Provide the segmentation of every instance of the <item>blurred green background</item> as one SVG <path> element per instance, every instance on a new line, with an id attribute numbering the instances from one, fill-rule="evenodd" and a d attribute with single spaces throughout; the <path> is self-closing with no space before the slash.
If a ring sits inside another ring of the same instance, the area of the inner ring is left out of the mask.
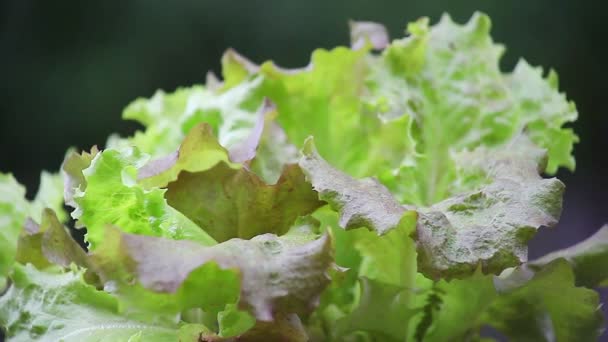
<path id="1" fill-rule="evenodd" d="M 531 244 L 531 257 L 569 245 L 586 237 L 608 220 L 608 141 L 607 80 L 608 5 L 600 1 L 341 1 L 310 0 L 306 1 L 157 1 L 38 1 L 17 0 L 0 3 L 0 147 L 0 171 L 10 171 L 34 193 L 40 169 L 57 170 L 68 147 L 88 148 L 96 144 L 102 146 L 110 133 L 131 134 L 138 126 L 120 119 L 121 109 L 137 96 L 151 96 L 158 87 L 167 90 L 204 81 L 204 75 L 209 69 L 219 73 L 219 61 L 224 50 L 230 46 L 256 62 L 272 59 L 281 66 L 294 67 L 306 65 L 311 51 L 319 47 L 327 48 L 348 44 L 348 19 L 379 21 L 386 24 L 393 38 L 402 37 L 406 23 L 427 15 L 434 23 L 443 12 L 449 12 L 457 21 L 464 22 L 477 10 L 488 13 L 493 21 L 493 37 L 508 47 L 501 64 L 504 71 L 510 70 L 522 55 L 532 64 L 556 69 L 560 77 L 560 88 L 577 103 L 580 117 L 574 127 L 581 139 L 575 150 L 578 165 L 575 174 L 563 170 L 558 176 L 567 184 L 565 208 L 560 225 L 552 231 L 543 228 Z"/>

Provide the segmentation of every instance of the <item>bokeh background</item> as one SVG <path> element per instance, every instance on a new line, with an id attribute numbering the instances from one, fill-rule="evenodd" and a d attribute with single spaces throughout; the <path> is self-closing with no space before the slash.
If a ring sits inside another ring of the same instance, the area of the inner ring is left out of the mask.
<path id="1" fill-rule="evenodd" d="M 567 185 L 562 221 L 555 229 L 542 229 L 532 242 L 529 256 L 535 257 L 582 240 L 608 221 L 608 92 L 607 6 L 601 1 L 489 1 L 373 1 L 351 0 L 338 1 L 316 0 L 297 1 L 275 0 L 261 2 L 249 1 L 159 1 L 87 1 L 73 0 L 55 1 L 3 0 L 0 6 L 0 172 L 13 172 L 17 179 L 27 185 L 29 195 L 36 192 L 40 169 L 57 170 L 67 148 L 74 146 L 81 149 L 103 144 L 110 133 L 131 134 L 137 128 L 136 124 L 120 120 L 121 110 L 133 99 L 140 96 L 151 96 L 156 89 L 172 90 L 178 87 L 202 82 L 208 69 L 219 73 L 220 57 L 226 48 L 232 47 L 257 63 L 271 58 L 282 67 L 306 66 L 311 51 L 319 47 L 328 48 L 349 43 L 348 19 L 378 21 L 386 24 L 393 38 L 402 37 L 406 23 L 427 15 L 434 23 L 444 11 L 460 22 L 464 22 L 477 10 L 488 13 L 493 21 L 493 38 L 508 47 L 501 64 L 504 71 L 511 70 L 519 58 L 524 57 L 532 64 L 556 69 L 560 77 L 560 87 L 577 105 L 581 117 L 573 126 L 582 139 L 576 146 L 577 172 L 560 171 L 558 175 Z"/>

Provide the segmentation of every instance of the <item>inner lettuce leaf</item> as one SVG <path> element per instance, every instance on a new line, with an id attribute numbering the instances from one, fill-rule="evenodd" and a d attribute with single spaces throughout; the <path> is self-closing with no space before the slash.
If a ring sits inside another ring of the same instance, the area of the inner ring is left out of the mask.
<path id="1" fill-rule="evenodd" d="M 108 148 L 116 148 L 128 146 L 136 146 L 143 152 L 155 157 L 159 157 L 175 151 L 191 128 L 202 122 L 206 122 L 211 125 L 222 146 L 229 149 L 249 135 L 257 120 L 256 112 L 259 104 L 249 101 L 254 89 L 259 86 L 261 79 L 257 78 L 247 82 L 243 82 L 226 92 L 210 89 L 200 86 L 179 89 L 173 93 L 169 94 L 159 91 L 150 99 L 141 98 L 136 100 L 127 107 L 123 113 L 123 118 L 135 120 L 146 126 L 145 131 L 138 131 L 132 138 L 121 138 L 113 135 L 106 144 Z"/>
<path id="2" fill-rule="evenodd" d="M 285 168 L 276 184 L 268 185 L 255 174 L 244 169 L 234 170 L 222 163 L 207 171 L 193 173 L 183 172 L 176 181 L 169 184 L 165 195 L 169 204 L 197 224 L 219 243 L 236 237 L 248 239 L 264 233 L 285 234 L 299 216 L 310 214 L 324 203 L 318 199 L 316 194 L 305 180 L 303 172 L 298 165 L 293 164 Z"/>
<path id="3" fill-rule="evenodd" d="M 137 182 L 137 170 L 148 162 L 149 156 L 141 152 L 135 147 L 127 147 L 121 150 L 107 149 L 97 154 L 92 160 L 90 166 L 82 171 L 86 182 L 86 189 L 75 194 L 73 199 L 76 204 L 76 208 L 72 213 L 72 217 L 78 220 L 78 226 L 87 228 L 86 240 L 89 244 L 89 249 L 94 249 L 103 240 L 104 230 L 107 224 L 117 225 L 127 232 L 155 236 L 162 236 L 178 239 L 189 239 L 205 245 L 215 244 L 214 240 L 200 228 L 176 210 L 168 205 L 164 197 L 165 190 L 158 188 L 147 190 Z"/>
<path id="4" fill-rule="evenodd" d="M 57 265 L 68 269 L 72 263 L 85 268 L 88 264 L 86 253 L 76 241 L 71 236 L 69 232 L 58 219 L 56 213 L 52 210 L 47 208 L 43 212 L 40 225 L 30 220 L 25 226 L 19 237 L 16 255 L 16 260 L 23 265 L 30 263 L 40 270 Z"/>
<path id="5" fill-rule="evenodd" d="M 178 150 L 165 156 L 148 162 L 137 170 L 137 177 L 138 183 L 147 188 L 162 187 L 166 187 L 168 183 L 176 180 L 180 172 L 185 171 L 193 172 L 209 170 L 221 162 L 226 163 L 228 167 L 235 168 L 240 168 L 241 166 L 230 161 L 229 152 L 222 146 L 218 142 L 209 124 L 205 123 L 196 126 L 190 131 L 180 146 Z"/>
<path id="6" fill-rule="evenodd" d="M 323 204 L 306 181 L 303 172 L 297 164 L 287 164 L 281 165 L 279 177 L 274 184 L 268 184 L 245 164 L 233 163 L 234 156 L 220 145 L 207 124 L 200 124 L 191 130 L 179 149 L 175 153 L 147 163 L 138 170 L 138 183 L 148 188 L 159 187 L 166 187 L 165 197 L 169 205 L 200 226 L 203 230 L 217 241 L 221 242 L 237 237 L 248 239 L 263 233 L 273 233 L 281 235 L 287 232 L 298 216 L 308 215 Z M 260 115 L 260 132 L 254 132 L 257 137 L 253 139 L 246 138 L 239 146 L 241 151 L 248 150 L 246 159 L 254 158 L 255 148 L 263 135 L 265 110 Z M 275 127 L 271 124 L 266 130 Z M 263 156 L 257 160 L 267 159 Z"/>
<path id="7" fill-rule="evenodd" d="M 392 119 L 408 115 L 415 121 L 410 133 L 414 138 L 418 154 L 399 164 L 393 176 L 379 178 L 406 203 L 429 206 L 454 194 L 476 188 L 479 180 L 474 177 L 462 178 L 456 170 L 458 151 L 483 146 L 489 147 L 504 144 L 525 130 L 535 144 L 548 151 L 548 162 L 544 172 L 555 173 L 560 165 L 574 169 L 574 160 L 570 153 L 577 139 L 571 129 L 561 127 L 577 118 L 575 106 L 557 91 L 557 77 L 552 71 L 546 80 L 542 78 L 542 70 L 530 67 L 525 61 L 520 61 L 512 73 L 502 73 L 499 68 L 499 61 L 504 49 L 501 45 L 494 44 L 490 36 L 490 19 L 486 15 L 476 13 L 466 25 L 457 25 L 445 14 L 437 25 L 429 27 L 427 18 L 408 25 L 410 36 L 394 42 L 386 48 L 381 56 L 369 58 L 370 70 L 368 79 L 367 109 L 385 118 Z M 415 185 L 416 191 L 407 189 Z"/>

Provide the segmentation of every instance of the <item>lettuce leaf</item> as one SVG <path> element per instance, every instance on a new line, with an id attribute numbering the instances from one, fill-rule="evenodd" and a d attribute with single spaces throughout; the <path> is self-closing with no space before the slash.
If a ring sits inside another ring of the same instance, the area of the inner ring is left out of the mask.
<path id="1" fill-rule="evenodd" d="M 461 277 L 472 273 L 479 266 L 484 273 L 499 273 L 505 268 L 515 266 L 527 260 L 527 242 L 540 226 L 552 226 L 558 222 L 561 211 L 561 202 L 564 189 L 563 183 L 556 179 L 543 179 L 537 172 L 543 169 L 544 152 L 538 148 L 525 136 L 520 136 L 504 146 L 490 149 L 480 147 L 473 151 L 461 154 L 460 159 L 468 172 L 485 174 L 489 182 L 476 190 L 451 197 L 428 208 L 421 209 L 416 231 L 418 254 L 418 263 L 420 271 L 432 278 L 441 278 Z"/>
<path id="2" fill-rule="evenodd" d="M 32 266 L 15 265 L 11 279 L 11 285 L 5 294 L 0 297 L 0 324 L 6 327 L 7 338 L 12 341 L 29 341 L 36 340 L 59 341 L 130 341 L 138 339 L 149 341 L 175 341 L 177 337 L 177 326 L 164 326 L 131 320 L 118 312 L 117 301 L 109 295 L 85 283 L 83 279 L 83 272 L 76 270 L 63 273 L 59 272 L 52 273 L 38 271 Z"/>
<path id="3" fill-rule="evenodd" d="M 16 181 L 12 175 L 0 174 L 0 248 L 0 288 L 3 288 L 5 284 L 5 278 L 12 268 L 16 255 L 18 237 L 27 216 L 27 208 L 28 204 L 25 200 L 25 189 Z"/>
<path id="4" fill-rule="evenodd" d="M 418 340 L 431 341 L 460 340 L 477 337 L 481 326 L 490 325 L 511 339 L 519 341 L 562 341 L 595 340 L 600 336 L 603 320 L 598 304 L 598 294 L 592 290 L 575 286 L 573 273 L 568 263 L 563 260 L 556 260 L 535 271 L 531 271 L 524 267 L 514 269 L 494 278 L 477 273 L 470 278 L 448 282 L 442 281 L 436 285 L 439 302 L 435 309 L 431 326 Z"/>
<path id="5" fill-rule="evenodd" d="M 48 208 L 43 211 L 40 225 L 30 221 L 19 237 L 16 255 L 16 260 L 23 265 L 30 263 L 34 265 L 39 269 L 43 269 L 54 265 L 58 265 L 68 269 L 72 263 L 85 268 L 88 264 L 87 256 L 85 252 L 81 247 L 71 236 L 69 232 L 59 221 L 54 211 Z"/>
<path id="6" fill-rule="evenodd" d="M 527 264 L 537 267 L 546 265 L 557 259 L 563 258 L 571 264 L 575 274 L 577 286 L 582 286 L 591 288 L 599 286 L 608 286 L 608 269 L 604 266 L 608 265 L 608 226 L 605 225 L 594 234 L 586 239 L 570 247 L 550 253 L 538 259 L 532 261 Z"/>
<path id="7" fill-rule="evenodd" d="M 305 220 L 294 226 L 289 233 L 281 237 L 270 234 L 260 235 L 250 240 L 233 239 L 211 247 L 205 247 L 191 241 L 181 241 L 123 233 L 116 229 L 108 229 L 104 244 L 92 255 L 92 268 L 107 286 L 111 286 L 126 310 L 141 315 L 141 310 L 145 308 L 145 313 L 157 312 L 161 314 L 178 313 L 189 308 L 199 308 L 218 317 L 221 335 L 236 335 L 244 327 L 249 328 L 248 319 L 239 310 L 247 311 L 259 322 L 272 322 L 285 315 L 295 314 L 302 315 L 310 313 L 314 308 L 322 291 L 329 282 L 327 272 L 333 264 L 332 242 L 328 235 L 319 236 L 311 231 L 313 223 Z M 264 324 L 269 329 L 274 329 L 274 324 Z M 262 262 L 265 266 L 263 271 L 258 267 Z M 236 312 L 233 304 L 238 304 Z M 256 325 L 253 329 L 261 329 Z"/>
<path id="8" fill-rule="evenodd" d="M 159 90 L 151 99 L 139 98 L 132 103 L 123 111 L 123 118 L 138 121 L 146 127 L 145 131 L 139 131 L 131 138 L 121 138 L 113 135 L 107 142 L 106 147 L 119 149 L 127 147 L 136 146 L 143 152 L 154 157 L 159 157 L 174 152 L 191 129 L 200 123 L 206 122 L 211 125 L 222 146 L 229 149 L 242 141 L 248 136 L 258 120 L 257 109 L 258 103 L 252 102 L 251 98 L 255 96 L 254 92 L 260 85 L 260 78 L 247 82 L 243 82 L 225 92 L 200 86 L 195 86 L 188 88 L 181 88 L 170 94 Z"/>
<path id="9" fill-rule="evenodd" d="M 334 168 L 325 161 L 317 152 L 312 139 L 307 139 L 303 151 L 303 156 L 300 160 L 299 164 L 305 172 L 308 179 L 319 194 L 319 198 L 329 203 L 333 210 L 340 211 L 340 226 L 346 229 L 366 227 L 382 235 L 398 226 L 407 210 L 396 201 L 388 190 L 376 180 L 372 178 L 357 180 Z"/>
<path id="10" fill-rule="evenodd" d="M 171 182 L 176 180 L 180 172 L 185 171 L 194 172 L 207 170 L 222 162 L 233 168 L 239 168 L 241 165 L 231 163 L 228 151 L 220 145 L 213 133 L 211 126 L 205 123 L 195 126 L 188 134 L 180 146 L 178 150 L 165 156 L 148 162 L 137 170 L 137 179 L 139 184 L 147 188 L 161 187 L 165 187 Z"/>
<path id="11" fill-rule="evenodd" d="M 346 336 L 353 332 L 362 331 L 369 332 L 374 336 L 386 341 L 403 341 L 407 336 L 407 325 L 402 322 L 407 322 L 414 312 L 407 304 L 407 298 L 411 289 L 379 282 L 362 277 L 360 281 L 361 291 L 360 303 L 355 310 L 337 321 L 334 330 L 334 338 Z"/>
<path id="12" fill-rule="evenodd" d="M 56 212 L 61 220 L 65 220 L 66 215 L 63 209 L 63 186 L 59 174 L 53 174 L 43 171 L 41 174 L 39 189 L 33 201 L 26 200 L 25 195 L 25 188 L 19 184 L 11 174 L 0 174 L 0 288 L 4 287 L 6 281 L 5 277 L 9 274 L 16 257 L 18 243 L 20 234 L 27 223 L 36 225 L 36 222 L 40 222 L 45 208 L 50 208 Z"/>
<path id="13" fill-rule="evenodd" d="M 457 25 L 445 14 L 435 26 L 429 27 L 427 18 L 408 25 L 409 36 L 388 46 L 379 58 L 369 58 L 370 72 L 368 79 L 370 92 L 367 97 L 367 108 L 385 118 L 411 117 L 416 123 L 411 132 L 415 139 L 418 155 L 409 155 L 408 162 L 395 165 L 394 179 L 388 176 L 383 182 L 405 202 L 420 205 L 431 205 L 459 192 L 473 190 L 478 184 L 476 178 L 462 178 L 456 170 L 455 152 L 482 146 L 493 147 L 507 142 L 524 130 L 538 146 L 548 150 L 548 161 L 546 169 L 540 170 L 555 173 L 558 167 L 563 166 L 573 169 L 572 145 L 578 140 L 571 130 L 562 126 L 576 119 L 577 114 L 573 104 L 557 91 L 557 79 L 554 72 L 543 80 L 541 70 L 532 68 L 522 60 L 511 74 L 503 74 L 499 68 L 499 60 L 504 50 L 501 45 L 494 44 L 489 34 L 491 25 L 488 16 L 476 13 L 466 25 Z"/>
<path id="14" fill-rule="evenodd" d="M 514 340 L 552 340 L 563 341 L 596 340 L 602 333 L 603 316 L 600 310 L 598 294 L 591 289 L 576 287 L 574 275 L 570 266 L 566 261 L 560 259 L 549 263 L 533 274 L 532 278 L 522 285 L 504 289 L 489 309 L 485 321 Z M 524 271 L 520 269 L 513 272 Z"/>
<path id="15" fill-rule="evenodd" d="M 322 205 L 308 183 L 305 182 L 304 175 L 297 165 L 286 166 L 276 184 L 267 185 L 256 175 L 244 169 L 234 170 L 222 163 L 207 171 L 194 173 L 183 172 L 176 181 L 169 184 L 166 194 L 167 202 L 201 227 L 217 241 L 222 242 L 236 237 L 249 239 L 261 234 L 270 233 L 281 235 L 287 232 L 298 217 L 309 214 Z"/>
<path id="16" fill-rule="evenodd" d="M 164 190 L 157 188 L 147 190 L 137 183 L 137 170 L 143 166 L 149 160 L 149 156 L 140 152 L 137 148 L 133 147 L 122 150 L 108 149 L 96 155 L 91 162 L 90 166 L 82 171 L 86 182 L 86 189 L 73 196 L 77 207 L 72 213 L 72 217 L 78 220 L 78 226 L 86 226 L 87 230 L 86 239 L 89 243 L 89 248 L 94 249 L 103 240 L 104 230 L 107 224 L 117 225 L 125 231 L 154 236 L 164 236 L 177 239 L 190 239 L 205 245 L 211 245 L 216 242 L 201 229 L 176 210 L 169 206 L 164 198 Z"/>

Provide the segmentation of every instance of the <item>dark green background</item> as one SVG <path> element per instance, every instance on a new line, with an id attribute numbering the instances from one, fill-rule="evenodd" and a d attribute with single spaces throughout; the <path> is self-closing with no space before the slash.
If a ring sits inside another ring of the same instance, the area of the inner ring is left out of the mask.
<path id="1" fill-rule="evenodd" d="M 543 228 L 531 245 L 531 255 L 536 256 L 552 249 L 566 246 L 587 236 L 608 220 L 608 152 L 608 99 L 607 6 L 599 1 L 342 1 L 313 0 L 303 1 L 135 1 L 36 1 L 17 0 L 0 3 L 0 171 L 10 171 L 34 193 L 40 169 L 57 170 L 67 147 L 88 148 L 95 144 L 102 146 L 111 132 L 130 133 L 138 126 L 120 120 L 121 109 L 137 96 L 149 96 L 158 88 L 171 90 L 178 86 L 203 82 L 207 70 L 219 71 L 219 60 L 226 47 L 233 47 L 257 63 L 271 58 L 280 65 L 289 67 L 304 66 L 314 48 L 348 44 L 347 20 L 351 19 L 379 21 L 386 24 L 393 37 L 400 37 L 407 22 L 428 15 L 434 23 L 443 12 L 449 12 L 458 22 L 466 21 L 476 9 L 488 13 L 493 20 L 493 37 L 508 47 L 501 67 L 510 71 L 519 57 L 525 57 L 531 64 L 554 68 L 560 75 L 560 88 L 579 105 L 580 120 L 573 125 L 582 140 L 575 148 L 578 165 L 575 174 L 563 171 L 558 175 L 568 185 L 561 225 L 551 231 Z"/>

